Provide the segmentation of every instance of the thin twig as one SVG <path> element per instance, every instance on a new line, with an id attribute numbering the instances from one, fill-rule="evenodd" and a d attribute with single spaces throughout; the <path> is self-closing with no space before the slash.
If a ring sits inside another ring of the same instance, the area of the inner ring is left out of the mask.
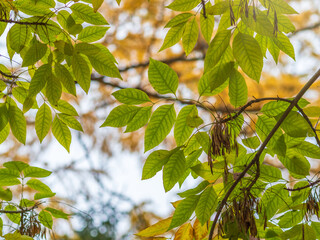
<path id="1" fill-rule="evenodd" d="M 304 189 L 307 188 L 311 187 L 319 183 L 320 181 L 320 179 L 316 180 L 316 181 L 309 184 L 305 186 L 293 189 L 294 188 L 284 188 L 285 190 L 292 191 L 299 191 Z"/>
<path id="2" fill-rule="evenodd" d="M 11 23 L 23 25 L 47 25 L 47 23 L 45 22 L 26 22 L 20 21 L 9 19 L 0 19 L 0 22 Z"/>
<path id="3" fill-rule="evenodd" d="M 220 203 L 211 227 L 210 233 L 208 239 L 208 240 L 212 240 L 215 227 L 217 223 L 221 213 L 224 207 L 227 202 L 229 197 L 235 188 L 241 180 L 249 170 L 259 159 L 263 151 L 270 140 L 288 115 L 295 106 L 305 93 L 318 78 L 320 75 L 320 69 L 319 69 L 304 86 L 296 96 L 281 117 L 277 122 L 260 147 L 254 157 L 244 170 L 240 173 L 238 177 L 229 189 Z"/>

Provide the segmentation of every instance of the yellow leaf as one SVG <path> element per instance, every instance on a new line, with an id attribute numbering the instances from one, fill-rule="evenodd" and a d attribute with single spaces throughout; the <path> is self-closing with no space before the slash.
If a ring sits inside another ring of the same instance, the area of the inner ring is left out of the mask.
<path id="1" fill-rule="evenodd" d="M 171 202 L 172 206 L 176 209 L 178 205 L 182 200 L 177 200 L 179 201 Z"/>
<path id="2" fill-rule="evenodd" d="M 195 240 L 202 240 L 207 236 L 208 232 L 208 225 L 206 224 L 205 223 L 202 227 L 201 224 L 198 219 L 196 219 L 193 225 L 194 233 Z"/>
<path id="3" fill-rule="evenodd" d="M 143 237 L 152 237 L 167 232 L 168 229 L 171 223 L 172 217 L 169 217 L 169 218 L 162 220 L 151 226 L 143 230 L 136 234 L 135 235 Z"/>
<path id="4" fill-rule="evenodd" d="M 174 240 L 193 240 L 193 229 L 190 223 L 186 223 L 182 225 L 178 230 L 175 235 L 175 236 Z"/>
<path id="5" fill-rule="evenodd" d="M 92 4 L 93 6 L 94 12 L 98 12 L 97 11 L 101 6 L 104 0 L 92 0 Z"/>

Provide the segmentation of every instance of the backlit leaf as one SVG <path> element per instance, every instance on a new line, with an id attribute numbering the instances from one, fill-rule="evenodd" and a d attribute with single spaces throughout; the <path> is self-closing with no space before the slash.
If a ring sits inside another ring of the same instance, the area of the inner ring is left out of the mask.
<path id="1" fill-rule="evenodd" d="M 37 112 L 35 122 L 35 127 L 37 135 L 40 141 L 41 142 L 48 133 L 49 132 L 52 121 L 52 115 L 51 110 L 47 104 L 45 103 L 44 103 Z"/>
<path id="2" fill-rule="evenodd" d="M 141 90 L 132 88 L 128 88 L 126 89 L 122 89 L 112 93 L 113 96 L 120 102 L 126 104 L 132 105 L 136 105 L 148 102 L 152 102 L 151 101 L 146 93 Z"/>
<path id="3" fill-rule="evenodd" d="M 74 54 L 72 58 L 72 69 L 76 80 L 82 89 L 87 93 L 88 93 L 90 87 L 91 79 L 91 71 L 89 66 L 87 62 L 81 54 Z"/>
<path id="4" fill-rule="evenodd" d="M 23 113 L 18 107 L 10 105 L 9 109 L 8 110 L 8 117 L 11 130 L 13 134 L 19 142 L 25 144 L 26 138 L 26 120 Z"/>
<path id="5" fill-rule="evenodd" d="M 103 38 L 106 33 L 106 32 L 109 28 L 110 27 L 93 26 L 89 26 L 85 28 L 79 33 L 78 40 L 80 40 L 84 42 L 93 42 L 97 41 L 102 38 Z"/>
<path id="6" fill-rule="evenodd" d="M 176 122 L 174 128 L 174 136 L 177 146 L 179 146 L 183 144 L 190 136 L 193 130 L 187 123 L 187 118 L 193 111 L 197 111 L 197 109 L 195 105 L 188 105 L 190 106 L 185 106 L 185 107 L 181 109 L 176 120 Z"/>
<path id="7" fill-rule="evenodd" d="M 171 3 L 171 4 L 167 6 L 168 8 L 177 11 L 189 11 L 196 7 L 200 2 L 200 0 L 176 0 Z"/>
<path id="8" fill-rule="evenodd" d="M 60 118 L 55 117 L 52 126 L 52 132 L 54 136 L 58 141 L 68 152 L 70 151 L 71 137 L 71 133 L 69 129 L 65 123 L 59 119 Z"/>
<path id="9" fill-rule="evenodd" d="M 26 167 L 23 171 L 24 175 L 24 177 L 30 177 L 41 178 L 50 176 L 52 172 L 45 169 L 44 169 L 37 167 L 30 166 Z"/>
<path id="10" fill-rule="evenodd" d="M 191 224 L 190 223 L 186 223 L 179 227 L 179 228 L 175 234 L 175 236 L 174 240 L 193 240 L 193 229 Z"/>
<path id="11" fill-rule="evenodd" d="M 194 17 L 193 19 L 186 24 L 186 27 L 184 33 L 182 37 L 182 44 L 185 51 L 186 55 L 189 55 L 195 46 L 197 42 L 199 32 L 197 23 Z"/>
<path id="12" fill-rule="evenodd" d="M 44 225 L 46 227 L 50 229 L 52 229 L 53 222 L 52 215 L 48 212 L 44 210 L 40 211 L 40 212 L 38 216 L 40 223 Z"/>
<path id="13" fill-rule="evenodd" d="M 140 110 L 139 110 L 128 124 L 126 129 L 125 132 L 130 132 L 135 131 L 147 124 L 150 118 L 152 109 L 152 106 L 148 106 L 150 107 L 141 107 Z"/>
<path id="14" fill-rule="evenodd" d="M 108 126 L 115 127 L 121 127 L 125 126 L 130 122 L 140 109 L 140 108 L 136 106 L 126 105 L 120 105 L 113 109 L 112 110 L 104 122 L 100 127 L 104 127 Z"/>
<path id="15" fill-rule="evenodd" d="M 263 65 L 263 56 L 258 42 L 251 36 L 247 34 L 243 34 L 239 32 L 235 37 L 233 41 L 233 52 L 234 56 L 242 69 L 247 75 L 258 82 L 259 82 Z"/>
<path id="16" fill-rule="evenodd" d="M 90 23 L 96 25 L 108 25 L 108 23 L 102 15 L 98 12 L 94 12 L 92 8 L 89 6 L 85 4 L 81 3 L 74 3 L 70 8 L 76 15 L 77 16 L 88 23 Z"/>
<path id="17" fill-rule="evenodd" d="M 172 218 L 172 221 L 168 230 L 176 227 L 181 225 L 187 221 L 189 219 L 196 208 L 197 205 L 200 197 L 199 195 L 193 195 L 184 199 L 180 202 L 175 210 L 174 214 Z"/>
<path id="18" fill-rule="evenodd" d="M 166 24 L 164 28 L 170 28 L 175 26 L 181 23 L 184 23 L 188 21 L 191 16 L 193 16 L 193 14 L 189 13 L 182 13 L 177 15 L 173 18 Z"/>
<path id="19" fill-rule="evenodd" d="M 184 173 L 186 167 L 186 163 L 184 155 L 182 150 L 178 150 L 170 156 L 169 160 L 165 164 L 163 170 L 163 183 L 165 191 L 167 192 L 172 189 Z"/>
<path id="20" fill-rule="evenodd" d="M 229 92 L 230 102 L 234 107 L 238 107 L 243 105 L 247 102 L 248 96 L 248 91 L 245 79 L 244 78 L 241 73 L 234 69 L 233 70 L 230 75 L 229 84 Z"/>
<path id="21" fill-rule="evenodd" d="M 174 109 L 174 105 L 170 105 L 163 105 L 156 109 L 156 110 L 152 115 L 149 123 L 146 130 L 145 135 L 144 142 L 145 152 L 155 147 L 161 143 L 169 133 L 173 125 L 176 118 L 176 114 Z"/>
<path id="22" fill-rule="evenodd" d="M 149 82 L 156 91 L 161 94 L 171 93 L 175 94 L 177 89 L 179 80 L 178 77 L 177 73 L 167 65 L 166 64 L 156 60 L 150 58 L 150 63 L 148 73 Z"/>
<path id="23" fill-rule="evenodd" d="M 208 221 L 215 210 L 218 204 L 218 197 L 213 188 L 212 185 L 209 185 L 201 194 L 197 206 L 195 210 L 196 215 L 202 225 L 203 225 Z"/>
<path id="24" fill-rule="evenodd" d="M 162 45 L 159 51 L 161 51 L 170 47 L 176 44 L 182 37 L 186 26 L 186 22 L 183 22 L 181 23 L 170 28 L 170 29 L 167 33 Z"/>
<path id="25" fill-rule="evenodd" d="M 214 20 L 215 22 L 214 16 L 210 15 L 207 15 L 206 18 L 205 18 L 202 13 L 200 16 L 200 24 L 201 32 L 204 38 L 207 42 L 207 43 L 211 43 L 210 42 L 212 36 L 214 25 Z"/>

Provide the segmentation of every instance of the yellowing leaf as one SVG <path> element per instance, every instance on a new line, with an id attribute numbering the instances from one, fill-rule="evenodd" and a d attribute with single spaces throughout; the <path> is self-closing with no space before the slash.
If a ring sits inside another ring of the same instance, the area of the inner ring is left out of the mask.
<path id="1" fill-rule="evenodd" d="M 193 225 L 194 233 L 195 240 L 202 240 L 207 236 L 208 232 L 208 226 L 207 224 L 201 225 L 201 224 L 198 219 L 196 219 Z"/>
<path id="2" fill-rule="evenodd" d="M 143 230 L 136 234 L 135 235 L 142 237 L 151 237 L 165 233 L 168 229 L 172 220 L 172 217 L 169 217 L 169 218 L 162 220 L 151 226 Z"/>
<path id="3" fill-rule="evenodd" d="M 193 229 L 190 223 L 186 223 L 182 225 L 178 230 L 175 235 L 174 240 L 193 240 Z"/>

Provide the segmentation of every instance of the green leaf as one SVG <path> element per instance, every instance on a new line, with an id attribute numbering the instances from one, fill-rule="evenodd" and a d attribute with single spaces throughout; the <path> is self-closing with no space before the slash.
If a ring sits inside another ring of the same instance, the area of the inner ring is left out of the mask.
<path id="1" fill-rule="evenodd" d="M 46 54 L 47 50 L 47 45 L 41 43 L 36 40 L 34 42 L 26 52 L 23 58 L 23 60 L 22 67 L 23 67 L 35 64 L 38 61 Z"/>
<path id="2" fill-rule="evenodd" d="M 11 201 L 13 196 L 13 195 L 10 189 L 5 189 L 4 191 L 4 189 L 0 187 L 0 199 L 4 200 L 5 201 Z"/>
<path id="3" fill-rule="evenodd" d="M 210 139 L 209 135 L 205 132 L 199 132 L 194 135 L 197 141 L 201 146 L 203 148 L 204 152 L 208 154 L 208 151 L 210 143 Z"/>
<path id="4" fill-rule="evenodd" d="M 263 65 L 263 56 L 258 42 L 251 36 L 247 34 L 243 34 L 239 32 L 235 37 L 233 41 L 233 54 L 238 63 L 244 72 L 250 77 L 258 82 L 260 78 Z"/>
<path id="5" fill-rule="evenodd" d="M 189 11 L 196 7 L 200 2 L 200 0 L 176 0 L 171 3 L 171 4 L 166 7 L 168 8 L 177 11 Z"/>
<path id="6" fill-rule="evenodd" d="M 35 201 L 33 201 L 26 199 L 21 199 L 20 202 L 19 206 L 22 207 L 33 207 L 35 205 Z"/>
<path id="7" fill-rule="evenodd" d="M 200 197 L 199 195 L 192 195 L 182 200 L 177 207 L 174 213 L 170 226 L 168 230 L 181 225 L 187 221 L 189 219 L 196 208 L 197 205 Z"/>
<path id="8" fill-rule="evenodd" d="M 174 136 L 177 146 L 181 146 L 190 136 L 193 130 L 194 129 L 187 125 L 187 118 L 192 112 L 196 111 L 196 116 L 198 113 L 197 109 L 195 105 L 190 105 L 182 108 L 179 113 L 174 127 Z"/>
<path id="9" fill-rule="evenodd" d="M 122 89 L 117 91 L 111 94 L 120 102 L 126 104 L 132 105 L 136 105 L 148 102 L 152 102 L 151 101 L 146 93 L 141 90 L 132 88 L 128 88 L 126 89 Z"/>
<path id="10" fill-rule="evenodd" d="M 159 52 L 172 46 L 176 44 L 180 40 L 183 35 L 186 26 L 186 22 L 184 22 L 170 28 L 170 29 L 167 33 L 162 45 L 159 51 Z"/>
<path id="11" fill-rule="evenodd" d="M 74 3 L 70 8 L 76 16 L 88 23 L 90 23 L 94 25 L 108 25 L 108 23 L 105 19 L 100 13 L 96 12 L 94 12 L 92 8 L 89 6 L 85 4 L 79 3 Z"/>
<path id="12" fill-rule="evenodd" d="M 136 106 L 126 105 L 120 105 L 113 109 L 112 110 L 104 122 L 100 127 L 104 127 L 108 126 L 115 127 L 122 127 L 126 125 L 130 122 L 140 109 L 140 108 Z"/>
<path id="13" fill-rule="evenodd" d="M 28 45 L 28 44 L 31 39 L 31 33 L 30 29 L 27 25 L 19 24 L 14 24 L 10 29 L 7 36 L 7 42 L 9 42 L 10 48 L 15 51 L 15 52 L 20 53 L 23 48 Z"/>
<path id="14" fill-rule="evenodd" d="M 311 127 L 309 125 L 302 115 L 297 112 L 295 112 L 291 111 L 280 126 L 285 132 L 287 134 L 290 136 L 295 137 L 306 137 L 309 132 L 311 133 L 312 131 Z M 282 115 L 282 113 L 279 114 L 279 115 L 275 117 L 278 121 Z"/>
<path id="15" fill-rule="evenodd" d="M 1 168 L 0 171 L 0 179 L 3 180 L 1 179 L 12 178 L 16 178 L 20 177 L 20 172 L 14 169 Z"/>
<path id="16" fill-rule="evenodd" d="M 24 167 L 23 174 L 24 172 L 24 177 L 30 177 L 41 178 L 50 176 L 52 172 L 38 167 L 29 166 L 25 168 Z"/>
<path id="17" fill-rule="evenodd" d="M 4 142 L 7 138 L 9 136 L 10 130 L 10 126 L 8 123 L 5 128 L 0 131 L 0 144 Z"/>
<path id="18" fill-rule="evenodd" d="M 276 122 L 274 118 L 270 118 L 264 115 L 260 115 L 262 116 L 258 116 L 258 120 L 256 124 L 256 131 L 262 142 L 263 141 L 264 141 L 273 128 L 275 126 Z M 278 138 L 282 135 L 280 130 L 278 129 L 271 139 L 270 140 L 268 144 L 270 144 L 270 146 L 273 146 Z"/>
<path id="19" fill-rule="evenodd" d="M 207 14 L 214 15 L 220 15 L 226 12 L 229 8 L 230 7 L 228 2 L 226 1 L 217 1 L 219 2 L 214 2 L 216 3 L 212 6 L 208 8 L 207 9 Z"/>
<path id="20" fill-rule="evenodd" d="M 142 176 L 142 180 L 148 179 L 153 177 L 158 172 L 162 169 L 162 168 L 168 161 L 171 154 L 170 151 L 164 150 L 159 150 L 152 152 L 147 158 L 144 164 L 143 169 Z"/>
<path id="21" fill-rule="evenodd" d="M 196 107 L 187 117 L 186 120 L 187 127 L 188 126 L 192 128 L 195 128 L 200 126 L 200 125 L 204 123 L 204 122 L 198 115 L 198 111 Z"/>
<path id="22" fill-rule="evenodd" d="M 248 15 L 247 17 L 243 11 L 241 18 L 244 23 L 250 28 L 257 33 L 264 36 L 273 37 L 274 35 L 274 28 L 272 24 L 268 18 L 267 14 L 264 13 L 266 12 L 260 12 L 254 16 L 253 15 L 253 7 L 249 7 Z"/>
<path id="23" fill-rule="evenodd" d="M 6 162 L 2 165 L 5 167 L 9 169 L 15 170 L 20 172 L 24 169 L 29 166 L 28 164 L 20 161 L 8 161 L 10 162 Z M 17 175 L 16 175 L 17 177 L 19 176 Z"/>
<path id="24" fill-rule="evenodd" d="M 19 0 L 14 2 L 16 7 L 22 12 L 31 16 L 44 16 L 49 14 L 52 12 L 48 9 L 50 8 L 54 8 L 55 6 L 55 2 L 49 1 L 51 2 L 46 1 L 42 1 L 26 0 Z"/>
<path id="25" fill-rule="evenodd" d="M 260 166 L 260 179 L 267 182 L 275 182 L 281 179 L 282 179 L 282 175 L 281 170 L 277 168 L 272 166 L 266 165 L 264 165 L 264 164 Z"/>
<path id="26" fill-rule="evenodd" d="M 241 73 L 234 69 L 231 72 L 229 82 L 229 92 L 230 102 L 234 107 L 238 107 L 243 105 L 247 102 L 248 96 L 248 91 L 245 79 L 244 78 Z"/>
<path id="27" fill-rule="evenodd" d="M 88 56 L 89 60 L 93 67 L 99 74 L 104 75 L 110 77 L 118 78 L 122 80 L 122 78 L 116 65 L 115 66 L 116 61 L 114 57 L 106 47 L 101 44 L 92 44 L 100 48 L 100 52 L 99 53 Z"/>
<path id="28" fill-rule="evenodd" d="M 282 33 L 278 33 L 277 36 L 272 38 L 272 40 L 278 48 L 289 56 L 294 60 L 295 60 L 295 54 L 294 49 L 288 37 L 286 36 Z"/>
<path id="29" fill-rule="evenodd" d="M 182 13 L 177 15 L 168 22 L 164 27 L 165 28 L 170 28 L 182 23 L 186 23 L 193 14 L 191 13 Z"/>
<path id="30" fill-rule="evenodd" d="M 7 178 L 5 179 L 0 179 L 0 186 L 12 186 L 19 185 L 21 184 L 20 180 L 19 180 L 16 178 Z"/>
<path id="31" fill-rule="evenodd" d="M 64 88 L 71 94 L 75 96 L 76 96 L 76 90 L 75 83 L 74 79 L 67 68 L 63 65 L 59 64 L 55 64 L 54 71 L 55 74 L 57 79 L 61 82 Z"/>
<path id="32" fill-rule="evenodd" d="M 309 142 L 303 141 L 298 144 L 293 146 L 293 150 L 303 155 L 304 156 L 316 159 L 318 159 L 320 155 L 320 150 L 319 146 L 313 144 Z"/>
<path id="33" fill-rule="evenodd" d="M 152 86 L 158 93 L 162 94 L 171 93 L 175 94 L 175 93 L 177 89 L 179 80 L 178 77 L 177 73 L 173 70 L 167 65 L 159 61 L 150 58 L 150 62 L 149 66 L 148 75 L 149 81 Z"/>
<path id="34" fill-rule="evenodd" d="M 50 198 L 56 195 L 55 193 L 51 192 L 38 192 L 40 193 L 36 193 L 34 196 L 34 200 L 37 200 L 45 198 Z"/>
<path id="35" fill-rule="evenodd" d="M 245 146 L 249 148 L 254 149 L 258 148 L 260 145 L 260 141 L 258 137 L 256 136 L 252 137 L 251 137 L 243 139 L 242 142 Z"/>
<path id="36" fill-rule="evenodd" d="M 224 63 L 216 65 L 216 66 L 202 76 L 198 85 L 198 91 L 200 96 L 210 96 L 215 95 L 221 92 L 228 86 L 228 82 L 227 79 L 228 79 L 233 68 L 233 62 L 228 62 L 230 63 Z"/>
<path id="37" fill-rule="evenodd" d="M 64 100 L 60 99 L 57 104 L 57 105 L 52 106 L 59 111 L 68 115 L 75 116 L 79 116 L 79 115 L 76 110 L 71 104 Z"/>
<path id="38" fill-rule="evenodd" d="M 209 184 L 209 182 L 207 181 L 202 181 L 198 186 L 192 189 L 189 189 L 183 192 L 177 194 L 181 197 L 184 198 L 184 197 L 188 197 L 188 196 L 197 194 L 206 188 Z"/>
<path id="39" fill-rule="evenodd" d="M 87 93 L 88 93 L 90 87 L 91 79 L 91 70 L 87 62 L 83 56 L 83 55 L 75 53 L 72 58 L 72 69 L 76 80 L 82 89 Z"/>
<path id="40" fill-rule="evenodd" d="M 231 31 L 229 30 L 222 30 L 224 31 L 219 31 L 209 45 L 206 56 L 205 57 L 204 68 L 204 72 L 206 72 L 215 66 L 220 60 L 225 51 L 229 45 L 231 36 Z"/>
<path id="41" fill-rule="evenodd" d="M 276 184 L 278 185 L 274 185 L 266 190 L 263 195 L 260 201 L 262 209 L 262 210 L 261 214 L 266 216 L 268 220 L 272 218 L 282 206 L 287 205 L 286 200 L 288 197 L 288 193 L 285 189 L 285 184 Z"/>
<path id="42" fill-rule="evenodd" d="M 84 42 L 94 42 L 99 40 L 105 36 L 106 32 L 109 28 L 110 27 L 93 26 L 89 26 L 85 28 L 79 33 L 78 40 L 80 40 Z"/>
<path id="43" fill-rule="evenodd" d="M 48 193 L 52 193 L 51 189 L 45 184 L 39 180 L 37 179 L 31 179 L 27 181 L 26 185 L 35 190 L 39 192 Z"/>
<path id="44" fill-rule="evenodd" d="M 201 32 L 203 36 L 207 43 L 211 43 L 210 42 L 212 35 L 214 27 L 214 20 L 215 22 L 214 16 L 210 15 L 207 15 L 205 18 L 202 13 L 200 16 L 200 26 Z"/>
<path id="45" fill-rule="evenodd" d="M 53 222 L 52 215 L 50 213 L 45 211 L 46 210 L 42 210 L 42 212 L 41 210 L 38 216 L 38 218 L 41 224 L 50 229 L 52 229 Z"/>
<path id="46" fill-rule="evenodd" d="M 63 113 L 59 113 L 58 116 L 60 119 L 61 120 L 69 127 L 78 131 L 84 132 L 83 131 L 83 129 L 79 121 L 73 116 L 68 115 Z"/>
<path id="47" fill-rule="evenodd" d="M 71 137 L 71 133 L 69 129 L 65 123 L 56 117 L 55 117 L 53 121 L 52 128 L 52 132 L 54 136 L 58 141 L 68 152 L 70 151 Z"/>
<path id="48" fill-rule="evenodd" d="M 222 176 L 222 173 L 223 169 L 213 169 L 213 173 L 212 175 L 209 165 L 208 167 L 208 163 L 200 163 L 190 168 L 194 171 L 197 175 L 206 180 L 210 182 L 213 181 L 215 181 Z"/>
<path id="49" fill-rule="evenodd" d="M 176 118 L 176 114 L 174 109 L 174 105 L 173 104 L 171 105 L 163 105 L 156 109 L 156 110 L 152 115 L 149 123 L 146 130 L 144 140 L 145 152 L 155 147 L 161 143 L 169 133 L 174 123 Z"/>
<path id="50" fill-rule="evenodd" d="M 279 156 L 278 155 L 279 159 L 286 168 L 291 172 L 298 175 L 305 176 L 309 175 L 310 169 L 310 162 L 302 155 L 296 152 L 291 149 L 288 149 L 285 157 Z"/>
<path id="51" fill-rule="evenodd" d="M 31 80 L 30 86 L 29 89 L 29 96 L 36 96 L 45 86 L 49 78 L 52 78 L 52 66 L 48 64 L 43 64 L 45 65 L 40 66 L 35 72 Z"/>
<path id="52" fill-rule="evenodd" d="M 199 32 L 198 27 L 198 25 L 194 17 L 193 19 L 186 24 L 186 27 L 184 33 L 182 37 L 182 44 L 186 54 L 188 56 L 191 52 L 195 46 L 197 42 Z"/>
<path id="53" fill-rule="evenodd" d="M 47 79 L 47 84 L 45 90 L 46 90 L 46 94 L 45 94 L 48 99 L 48 100 L 52 105 L 56 105 L 60 98 L 62 93 L 62 86 L 59 80 L 53 75 L 52 76 L 52 77 Z"/>
<path id="54" fill-rule="evenodd" d="M 261 49 L 261 51 L 264 57 L 266 58 L 266 54 L 268 42 L 268 38 L 265 36 L 259 35 L 261 34 L 256 34 L 255 38 L 259 44 L 259 45 Z"/>
<path id="55" fill-rule="evenodd" d="M 279 220 L 278 225 L 282 228 L 289 228 L 298 224 L 303 220 L 304 215 L 301 210 L 294 210 L 286 213 L 282 216 L 280 218 L 280 222 Z"/>
<path id="56" fill-rule="evenodd" d="M 11 129 L 11 130 L 13 134 L 19 142 L 25 144 L 26 138 L 26 120 L 23 114 L 23 113 L 18 107 L 14 106 L 11 105 L 8 110 L 8 118 Z"/>
<path id="57" fill-rule="evenodd" d="M 90 57 L 95 54 L 99 54 L 99 53 L 102 49 L 94 44 L 86 43 L 87 42 L 83 42 L 75 45 L 75 51 L 78 51 L 76 52 L 84 54 L 88 57 Z"/>
<path id="58" fill-rule="evenodd" d="M 0 132 L 6 127 L 9 121 L 8 118 L 8 112 L 7 107 L 5 103 L 0 103 Z"/>
<path id="59" fill-rule="evenodd" d="M 268 9 L 270 9 L 269 8 L 273 10 L 278 14 L 282 13 L 283 14 L 297 14 L 297 13 L 286 1 L 282 0 L 273 0 L 269 1 L 260 1 L 263 6 Z"/>
<path id="60" fill-rule="evenodd" d="M 49 132 L 52 121 L 52 115 L 51 110 L 48 105 L 44 103 L 40 108 L 37 113 L 35 121 L 35 127 L 38 138 L 39 138 L 40 142 L 42 142 L 44 138 L 48 133 Z"/>
<path id="61" fill-rule="evenodd" d="M 177 151 L 171 155 L 167 163 L 165 163 L 163 170 L 163 183 L 165 191 L 166 192 L 167 192 L 172 189 L 184 173 L 186 167 L 186 163 L 184 154 L 182 150 Z"/>
<path id="62" fill-rule="evenodd" d="M 195 210 L 196 215 L 201 224 L 202 225 L 203 225 L 208 221 L 215 210 L 218 204 L 218 197 L 215 191 L 214 190 L 212 185 L 209 185 L 201 194 L 197 206 Z"/>
<path id="63" fill-rule="evenodd" d="M 47 206 L 44 210 L 49 212 L 51 213 L 53 217 L 57 218 L 68 219 L 69 214 L 67 214 L 60 210 L 54 208 L 48 207 Z"/>
<path id="64" fill-rule="evenodd" d="M 277 46 L 272 39 L 268 39 L 267 42 L 267 46 L 268 50 L 272 56 L 275 62 L 275 63 L 279 63 L 278 62 L 280 52 L 280 50 Z"/>
<path id="65" fill-rule="evenodd" d="M 126 129 L 125 132 L 130 132 L 135 131 L 144 126 L 149 121 L 151 114 L 152 106 L 148 106 L 150 107 L 144 107 L 140 108 L 138 112 L 136 113 L 132 119 L 128 124 Z"/>
<path id="66" fill-rule="evenodd" d="M 234 66 L 234 62 L 227 62 L 229 63 L 225 63 L 217 65 L 217 66 L 210 71 L 208 72 L 209 76 L 209 84 L 211 92 L 216 89 L 220 87 L 229 77 L 232 71 Z"/>
<path id="67" fill-rule="evenodd" d="M 296 29 L 292 22 L 291 21 L 287 16 L 281 14 L 277 14 L 277 23 L 278 29 L 280 32 L 289 33 L 294 32 Z M 268 16 L 273 23 L 274 21 L 274 14 L 269 14 Z"/>
<path id="68" fill-rule="evenodd" d="M 19 213 L 6 213 L 6 215 L 9 219 L 11 221 L 14 223 L 19 224 L 20 222 L 21 217 Z M 6 211 L 17 211 L 17 208 L 15 206 L 11 205 L 7 205 L 4 209 Z"/>

